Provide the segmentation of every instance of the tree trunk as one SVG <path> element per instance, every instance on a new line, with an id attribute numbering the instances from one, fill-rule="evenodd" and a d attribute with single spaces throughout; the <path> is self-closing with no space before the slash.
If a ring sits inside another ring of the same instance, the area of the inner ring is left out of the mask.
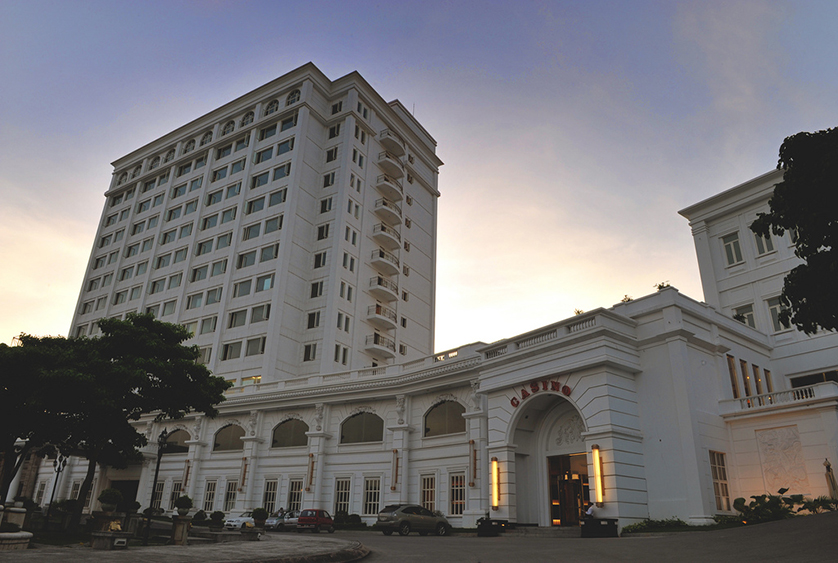
<path id="1" fill-rule="evenodd" d="M 76 533 L 78 529 L 86 497 L 91 488 L 96 468 L 96 461 L 95 457 L 90 457 L 87 472 L 85 478 L 82 483 L 79 492 L 78 501 L 69 521 L 68 530 L 71 533 Z M 97 500 L 91 497 L 91 512 L 94 504 Z"/>

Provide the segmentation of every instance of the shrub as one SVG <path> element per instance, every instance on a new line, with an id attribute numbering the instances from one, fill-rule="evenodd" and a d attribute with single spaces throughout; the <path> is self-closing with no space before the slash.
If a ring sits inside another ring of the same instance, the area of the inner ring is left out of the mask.
<path id="1" fill-rule="evenodd" d="M 141 507 L 141 504 L 135 500 L 128 504 L 128 508 L 130 512 L 138 512 L 140 507 Z"/>
<path id="2" fill-rule="evenodd" d="M 0 526 L 0 532 L 5 533 L 13 532 L 11 533 L 19 532 L 21 529 L 19 525 L 7 522 L 3 522 Z"/>
<path id="3" fill-rule="evenodd" d="M 670 529 L 690 526 L 687 523 L 677 518 L 671 518 L 669 519 L 655 520 L 647 519 L 637 523 L 626 526 L 622 529 L 622 533 L 632 533 L 650 531 L 657 531 L 663 529 Z"/>
<path id="4" fill-rule="evenodd" d="M 265 508 L 257 508 L 252 511 L 252 516 L 255 521 L 263 521 L 267 519 L 269 514 Z"/>
<path id="5" fill-rule="evenodd" d="M 175 508 L 180 509 L 191 509 L 193 506 L 193 502 L 191 498 L 186 495 L 182 495 L 177 498 L 174 503 Z"/>
<path id="6" fill-rule="evenodd" d="M 101 504 L 116 505 L 121 503 L 123 499 L 123 495 L 120 491 L 116 489 L 109 488 L 102 491 L 97 498 L 97 499 Z"/>
<path id="7" fill-rule="evenodd" d="M 342 511 L 337 511 L 334 515 L 333 520 L 336 525 L 340 525 L 347 524 L 349 515 L 346 511 L 340 510 Z"/>
<path id="8" fill-rule="evenodd" d="M 207 516 L 205 511 L 203 510 L 199 510 L 193 517 L 192 521 L 195 523 L 203 522 L 207 520 Z"/>
<path id="9" fill-rule="evenodd" d="M 215 512 L 211 513 L 210 518 L 213 522 L 223 522 L 225 518 L 225 516 L 224 512 L 220 511 L 213 511 Z"/>
<path id="10" fill-rule="evenodd" d="M 746 505 L 744 498 L 740 497 L 735 499 L 733 505 L 736 510 L 741 513 L 742 523 L 752 524 L 785 519 L 794 516 L 794 504 L 803 504 L 803 499 L 802 495 L 795 495 L 788 497 L 777 495 L 764 495 L 750 496 L 753 500 Z"/>
<path id="11" fill-rule="evenodd" d="M 347 519 L 347 524 L 352 525 L 362 525 L 363 523 L 360 515 L 356 514 L 350 514 Z"/>

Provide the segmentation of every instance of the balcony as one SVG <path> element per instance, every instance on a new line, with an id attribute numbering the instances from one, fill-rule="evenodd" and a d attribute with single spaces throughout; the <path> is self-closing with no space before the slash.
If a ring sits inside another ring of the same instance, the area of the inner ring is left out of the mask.
<path id="1" fill-rule="evenodd" d="M 383 223 L 379 223 L 375 225 L 374 224 L 372 236 L 375 241 L 383 247 L 392 250 L 399 248 L 401 245 L 401 238 L 399 232 Z"/>
<path id="2" fill-rule="evenodd" d="M 394 282 L 381 276 L 374 276 L 369 283 L 369 292 L 377 298 L 389 302 L 398 300 L 399 294 L 398 285 Z"/>
<path id="3" fill-rule="evenodd" d="M 783 391 L 762 394 L 730 400 L 720 401 L 719 405 L 720 413 L 723 417 L 759 413 L 787 409 L 794 409 L 817 404 L 829 404 L 834 405 L 838 404 L 838 384 L 832 381 Z"/>
<path id="4" fill-rule="evenodd" d="M 365 348 L 367 352 L 388 358 L 393 358 L 396 354 L 395 342 L 391 339 L 377 333 L 366 336 Z"/>
<path id="5" fill-rule="evenodd" d="M 403 194 L 403 186 L 398 180 L 386 174 L 382 174 L 378 176 L 375 184 L 381 194 L 386 198 L 388 198 L 394 201 L 401 201 Z"/>
<path id="6" fill-rule="evenodd" d="M 389 129 L 381 131 L 378 138 L 379 143 L 388 151 L 393 154 L 400 157 L 405 154 L 405 150 L 404 143 L 399 136 Z"/>
<path id="7" fill-rule="evenodd" d="M 404 176 L 404 166 L 400 159 L 400 157 L 388 151 L 382 151 L 378 156 L 378 165 L 384 172 L 396 178 L 400 178 Z"/>
<path id="8" fill-rule="evenodd" d="M 377 304 L 368 307 L 367 314 L 367 320 L 376 327 L 386 330 L 392 330 L 398 327 L 398 318 L 395 310 L 381 304 Z"/>
<path id="9" fill-rule="evenodd" d="M 375 201 L 373 210 L 377 215 L 385 221 L 391 224 L 398 225 L 402 223 L 402 212 L 401 207 L 386 198 L 382 198 Z"/>
<path id="10" fill-rule="evenodd" d="M 372 251 L 371 256 L 371 265 L 383 273 L 391 275 L 399 274 L 399 259 L 393 254 L 382 249 Z"/>

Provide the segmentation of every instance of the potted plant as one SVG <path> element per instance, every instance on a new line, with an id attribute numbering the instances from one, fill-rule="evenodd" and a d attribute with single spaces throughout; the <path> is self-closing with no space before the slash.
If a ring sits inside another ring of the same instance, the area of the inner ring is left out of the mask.
<path id="1" fill-rule="evenodd" d="M 109 488 L 102 491 L 97 498 L 101 505 L 102 510 L 105 512 L 112 512 L 116 510 L 117 505 L 121 503 L 123 499 L 122 493 L 118 489 Z"/>
<path id="2" fill-rule="evenodd" d="M 141 507 L 141 504 L 135 500 L 128 504 L 128 511 L 132 513 L 136 513 L 139 512 L 139 508 Z"/>
<path id="3" fill-rule="evenodd" d="M 177 511 L 180 516 L 184 516 L 188 514 L 189 510 L 193 507 L 193 501 L 188 495 L 184 495 L 179 497 L 175 500 L 174 505 Z"/>
<path id="4" fill-rule="evenodd" d="M 222 529 L 225 517 L 224 512 L 220 511 L 213 511 L 210 516 L 210 522 L 209 526 L 211 531 L 219 531 Z"/>
<path id="5" fill-rule="evenodd" d="M 254 522 L 255 527 L 260 528 L 264 528 L 265 522 L 269 515 L 268 511 L 264 508 L 257 508 L 252 511 L 252 515 Z"/>

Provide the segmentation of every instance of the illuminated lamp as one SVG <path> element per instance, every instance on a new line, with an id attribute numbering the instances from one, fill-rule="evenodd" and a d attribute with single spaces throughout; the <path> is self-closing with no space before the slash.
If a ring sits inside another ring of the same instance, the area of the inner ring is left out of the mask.
<path id="1" fill-rule="evenodd" d="M 595 491 L 595 501 L 597 506 L 601 507 L 603 504 L 603 483 L 602 468 L 600 452 L 600 447 L 595 443 L 591 448 L 594 471 Z"/>
<path id="2" fill-rule="evenodd" d="M 494 456 L 491 460 L 491 476 L 492 498 L 492 510 L 498 510 L 500 493 L 499 488 L 499 476 L 498 459 Z"/>

